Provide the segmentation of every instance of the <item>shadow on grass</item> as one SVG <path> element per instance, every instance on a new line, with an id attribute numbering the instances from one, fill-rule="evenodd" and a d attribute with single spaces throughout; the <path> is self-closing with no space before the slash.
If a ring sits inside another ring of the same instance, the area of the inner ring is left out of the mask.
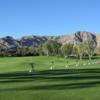
<path id="1" fill-rule="evenodd" d="M 75 69 L 59 70 L 52 70 L 38 71 L 33 73 L 25 72 L 18 72 L 8 73 L 4 73 L 0 74 L 0 84 L 4 83 L 5 85 L 9 83 L 15 83 L 22 82 L 20 83 L 28 82 L 32 82 L 34 83 L 36 81 L 40 82 L 40 84 L 36 84 L 31 86 L 23 87 L 25 86 L 21 87 L 18 87 L 14 88 L 16 87 L 2 89 L 2 91 L 8 91 L 12 90 L 15 91 L 32 90 L 56 90 L 71 89 L 86 88 L 93 87 L 99 85 L 100 85 L 100 70 L 99 68 L 95 69 L 97 68 L 93 69 Z M 42 80 L 42 82 L 45 82 L 46 80 L 46 84 L 41 84 L 41 81 L 38 80 Z"/>
<path id="2" fill-rule="evenodd" d="M 23 87 L 11 88 L 1 89 L 1 91 L 20 91 L 33 90 L 60 90 L 73 89 L 77 89 L 88 88 L 98 86 L 96 85 L 100 84 L 100 81 L 92 81 L 90 82 L 83 82 L 73 83 L 59 84 L 50 84 L 46 85 L 45 83 L 45 85 L 31 86 L 24 87 L 23 85 Z"/>

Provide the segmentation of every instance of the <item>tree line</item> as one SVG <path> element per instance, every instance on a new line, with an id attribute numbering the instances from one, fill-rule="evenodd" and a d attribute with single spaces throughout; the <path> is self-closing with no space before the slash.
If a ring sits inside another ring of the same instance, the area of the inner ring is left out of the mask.
<path id="1" fill-rule="evenodd" d="M 100 51 L 98 50 L 100 50 L 98 47 L 98 49 L 93 45 L 93 41 L 88 39 L 89 40 L 87 40 L 84 42 L 75 42 L 71 44 L 71 43 L 66 44 L 62 45 L 57 43 L 57 41 L 51 40 L 50 40 L 46 43 L 43 45 L 44 50 L 43 48 L 44 51 L 45 49 L 44 53 L 48 56 L 56 56 L 54 55 L 59 56 L 63 56 L 64 58 L 73 57 L 79 58 L 81 60 L 84 58 L 89 58 L 90 61 L 94 55 L 98 53 L 97 52 L 96 50 Z M 98 56 L 100 53 L 99 51 Z"/>
<path id="2" fill-rule="evenodd" d="M 8 49 L 3 42 L 0 42 L 0 56 L 37 56 L 41 55 L 52 56 L 61 56 L 65 58 L 71 57 L 75 57 L 80 59 L 81 61 L 84 58 L 89 58 L 90 61 L 91 59 L 94 55 L 100 55 L 100 48 L 96 48 L 93 44 L 93 41 L 88 39 L 89 40 L 87 40 L 84 42 L 75 42 L 71 44 L 72 43 L 64 44 L 63 45 L 54 40 L 49 40 L 45 43 L 43 45 L 35 46 L 34 45 L 30 47 L 27 47 L 23 45 L 19 46 L 21 47 L 16 47 L 15 51 L 14 49 L 12 50 L 13 49 Z"/>

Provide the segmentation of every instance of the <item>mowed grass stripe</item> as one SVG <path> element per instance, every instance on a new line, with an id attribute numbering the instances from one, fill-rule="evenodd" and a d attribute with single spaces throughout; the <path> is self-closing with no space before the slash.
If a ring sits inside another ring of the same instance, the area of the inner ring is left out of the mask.
<path id="1" fill-rule="evenodd" d="M 90 62 L 87 60 L 83 60 L 80 64 L 79 66 L 74 66 L 76 63 L 76 59 L 66 59 L 58 57 L 51 57 L 39 56 L 37 57 L 10 57 L 0 58 L 0 100 L 81 100 L 79 99 L 86 100 L 99 100 L 100 98 L 100 94 L 99 96 L 100 90 L 100 64 L 98 63 L 92 64 L 93 62 L 97 62 L 100 60 L 98 59 L 94 59 Z M 34 62 L 35 64 L 35 72 L 31 73 L 30 74 L 29 70 L 31 67 L 26 63 L 29 63 L 30 62 Z M 51 62 L 54 61 L 54 66 L 55 66 L 53 70 L 50 70 Z M 67 68 L 65 68 L 66 63 L 67 64 L 67 60 L 70 66 Z M 83 64 L 85 63 L 86 65 L 84 66 Z M 92 63 L 90 64 L 87 63 Z"/>

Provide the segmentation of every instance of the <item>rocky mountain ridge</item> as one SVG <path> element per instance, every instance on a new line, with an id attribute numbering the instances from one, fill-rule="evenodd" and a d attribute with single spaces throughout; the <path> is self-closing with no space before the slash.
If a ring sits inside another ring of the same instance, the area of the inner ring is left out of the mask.
<path id="1" fill-rule="evenodd" d="M 97 47 L 100 47 L 100 34 L 94 35 L 93 33 L 85 31 L 79 31 L 75 32 L 72 34 L 64 36 L 36 36 L 32 35 L 28 36 L 24 36 L 19 39 L 14 39 L 14 38 L 10 36 L 5 36 L 7 37 L 0 38 L 0 43 L 4 45 L 0 47 L 1 49 L 1 47 L 4 48 L 5 46 L 9 48 L 10 49 L 16 49 L 21 46 L 23 45 L 24 46 L 29 47 L 34 46 L 38 46 L 42 44 L 51 39 L 55 40 L 60 43 L 63 44 L 70 43 L 74 43 L 76 41 L 82 42 L 89 37 L 95 42 L 93 42 L 95 46 L 97 43 Z"/>

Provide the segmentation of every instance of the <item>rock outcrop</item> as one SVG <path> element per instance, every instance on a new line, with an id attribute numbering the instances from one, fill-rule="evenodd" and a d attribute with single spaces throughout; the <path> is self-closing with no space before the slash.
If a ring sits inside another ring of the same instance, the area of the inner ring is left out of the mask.
<path id="1" fill-rule="evenodd" d="M 77 42 L 85 42 L 87 40 L 91 40 L 93 45 L 94 45 L 95 48 L 97 45 L 97 40 L 96 35 L 92 34 L 94 33 L 83 31 L 78 31 L 76 32 L 69 34 L 71 35 L 66 36 L 62 36 L 56 37 L 56 39 L 55 40 L 62 44 L 66 44 L 69 43 L 73 44 Z"/>
<path id="2" fill-rule="evenodd" d="M 44 43 L 48 40 L 47 37 L 43 36 L 39 37 L 41 36 L 25 36 L 20 39 L 19 40 L 20 45 L 27 46 L 28 47 L 32 46 L 36 46 L 40 45 Z"/>
<path id="3" fill-rule="evenodd" d="M 96 35 L 92 34 L 94 33 L 83 31 L 77 31 L 76 33 L 75 31 L 74 38 L 74 42 L 84 42 L 88 40 L 90 40 L 92 43 L 93 47 L 96 47 L 97 46 Z"/>

